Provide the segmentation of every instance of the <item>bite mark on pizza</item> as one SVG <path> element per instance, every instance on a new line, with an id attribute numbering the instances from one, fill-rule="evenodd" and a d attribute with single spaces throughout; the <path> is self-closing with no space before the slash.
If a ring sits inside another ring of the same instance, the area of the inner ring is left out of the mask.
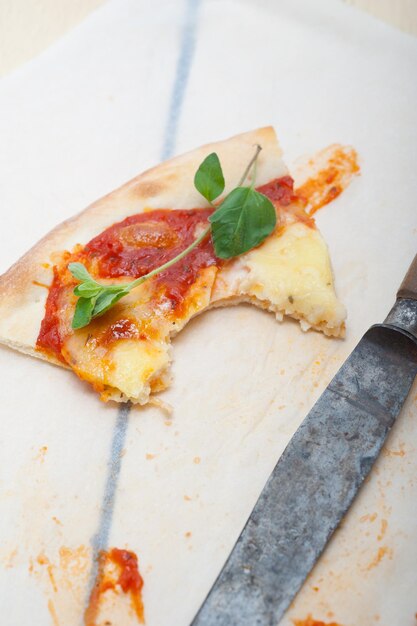
<path id="1" fill-rule="evenodd" d="M 194 316 L 210 308 L 248 302 L 273 312 L 280 321 L 285 315 L 299 320 L 303 331 L 312 328 L 332 337 L 340 337 L 344 334 L 346 311 L 336 296 L 328 251 L 312 216 L 317 207 L 328 202 L 347 186 L 358 169 L 354 151 L 334 145 L 321 153 L 315 171 L 311 162 L 309 173 L 296 189 L 284 163 L 273 129 L 265 128 L 201 148 L 150 170 L 91 206 L 78 216 L 56 228 L 0 278 L 0 341 L 16 349 L 71 369 L 95 388 L 103 400 L 129 401 L 140 404 L 148 403 L 151 395 L 164 389 L 170 384 L 171 340 Z M 271 200 L 277 213 L 277 226 L 261 245 L 240 256 L 225 261 L 216 257 L 210 236 L 206 238 L 184 258 L 134 289 L 102 316 L 92 320 L 86 327 L 75 330 L 71 326 L 76 300 L 73 290 L 77 283 L 68 269 L 70 262 L 82 262 L 93 277 L 102 284 L 123 284 L 141 276 L 175 256 L 189 245 L 207 225 L 212 211 L 192 187 L 193 175 L 202 159 L 214 150 L 221 156 L 226 180 L 237 182 L 255 143 L 262 146 L 258 164 L 257 189 Z M 330 191 L 336 184 L 338 193 Z M 48 293 L 41 285 L 49 285 Z"/>

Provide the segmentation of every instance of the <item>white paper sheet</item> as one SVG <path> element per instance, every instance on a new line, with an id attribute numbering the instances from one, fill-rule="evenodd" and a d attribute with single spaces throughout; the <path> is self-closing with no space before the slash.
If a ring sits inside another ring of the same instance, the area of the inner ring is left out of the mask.
<path id="1" fill-rule="evenodd" d="M 271 122 L 276 127 L 289 163 L 334 141 L 353 144 L 360 154 L 362 174 L 341 197 L 318 214 L 317 221 L 330 247 L 338 292 L 350 312 L 345 342 L 329 340 L 316 333 L 303 334 L 293 322 L 278 324 L 270 315 L 247 306 L 213 311 L 196 320 L 175 340 L 174 385 L 162 397 L 176 408 L 170 421 L 156 409 L 134 410 L 127 420 L 114 407 L 101 404 L 93 393 L 70 373 L 1 348 L 0 353 L 1 391 L 0 576 L 2 625 L 79 626 L 89 591 L 92 551 L 104 543 L 137 551 L 145 581 L 144 598 L 147 626 L 188 626 L 234 543 L 269 474 L 293 432 L 367 327 L 387 314 L 405 270 L 416 252 L 417 41 L 334 0 L 158 2 L 119 0 L 107 4 L 47 52 L 0 82 L 0 200 L 1 224 L 0 268 L 2 272 L 51 227 L 161 158 L 170 147 L 177 152 Z M 308 616 L 351 626 L 414 626 L 417 607 L 417 454 L 417 390 L 415 386 L 372 475 L 282 624 Z M 126 601 L 109 593 L 97 624 L 136 624 Z"/>

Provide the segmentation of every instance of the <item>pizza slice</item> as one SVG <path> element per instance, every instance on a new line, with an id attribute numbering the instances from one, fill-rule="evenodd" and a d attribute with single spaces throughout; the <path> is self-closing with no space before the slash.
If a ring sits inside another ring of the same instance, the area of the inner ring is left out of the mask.
<path id="1" fill-rule="evenodd" d="M 50 232 L 0 278 L 0 342 L 20 351 L 73 370 L 80 378 L 89 382 L 104 400 L 147 404 L 152 394 L 166 388 L 170 384 L 171 340 L 191 318 L 209 308 L 249 301 L 274 313 L 278 319 L 289 316 L 299 320 L 303 331 L 312 328 L 334 337 L 343 336 L 346 312 L 336 295 L 327 247 L 311 216 L 318 189 L 305 177 L 303 195 L 295 191 L 273 129 L 264 128 L 203 147 L 159 165 L 130 181 Z M 257 160 L 256 189 L 273 203 L 277 218 L 276 226 L 261 244 L 234 258 L 222 259 L 217 257 L 210 234 L 180 260 L 133 289 L 105 312 L 81 328 L 72 328 L 77 299 L 73 291 L 78 282 L 68 267 L 75 263 L 82 264 L 92 278 L 102 285 L 123 286 L 171 260 L 187 248 L 206 228 L 216 207 L 205 201 L 193 184 L 194 175 L 202 161 L 214 151 L 221 161 L 226 182 L 223 198 L 236 186 L 252 155 L 256 144 L 262 148 Z M 335 151 L 321 157 L 323 162 L 334 170 L 322 183 L 321 199 L 336 196 L 335 185 L 346 186 L 355 170 L 347 163 L 352 154 L 346 150 L 337 167 L 331 164 Z"/>

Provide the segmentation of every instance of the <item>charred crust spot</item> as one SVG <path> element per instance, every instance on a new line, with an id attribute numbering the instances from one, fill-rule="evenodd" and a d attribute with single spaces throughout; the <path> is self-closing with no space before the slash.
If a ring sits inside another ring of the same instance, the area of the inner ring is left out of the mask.
<path id="1" fill-rule="evenodd" d="M 166 189 L 166 185 L 160 182 L 152 181 L 139 183 L 134 187 L 134 192 L 135 196 L 142 198 L 150 198 L 154 197 L 158 195 Z"/>

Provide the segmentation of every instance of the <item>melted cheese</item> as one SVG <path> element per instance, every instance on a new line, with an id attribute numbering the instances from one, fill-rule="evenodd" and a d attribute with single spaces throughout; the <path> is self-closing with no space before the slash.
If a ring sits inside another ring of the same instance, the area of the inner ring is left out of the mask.
<path id="1" fill-rule="evenodd" d="M 261 246 L 243 257 L 241 261 L 247 272 L 240 284 L 241 293 L 266 303 L 268 308 L 280 314 L 288 315 L 299 319 L 304 330 L 311 327 L 323 330 L 328 335 L 340 335 L 346 315 L 345 308 L 338 300 L 335 294 L 332 273 L 326 244 L 318 231 L 300 222 L 286 226 Z"/>
<path id="2" fill-rule="evenodd" d="M 62 354 L 80 378 L 88 381 L 99 391 L 103 400 L 130 401 L 141 404 L 147 403 L 151 392 L 161 390 L 167 387 L 170 381 L 168 370 L 171 360 L 170 338 L 178 332 L 193 316 L 209 307 L 211 293 L 217 271 L 216 266 L 204 269 L 190 288 L 180 311 L 173 311 L 162 293 L 155 293 L 155 282 L 150 280 L 138 287 L 112 309 L 107 315 L 92 321 L 88 327 L 71 333 L 65 341 Z M 129 335 L 119 337 L 109 341 L 109 329 L 115 328 L 116 333 L 121 320 L 128 320 Z"/>
<path id="3" fill-rule="evenodd" d="M 299 320 L 303 330 L 314 328 L 329 336 L 339 337 L 344 335 L 346 311 L 335 294 L 331 266 L 327 247 L 319 231 L 301 222 L 294 221 L 282 226 L 259 247 L 236 259 L 218 273 L 211 300 L 211 306 L 227 305 L 231 302 L 248 301 L 274 312 L 280 321 L 285 314 Z"/>
<path id="4" fill-rule="evenodd" d="M 340 336 L 344 330 L 345 309 L 335 295 L 331 268 L 326 244 L 317 230 L 300 222 L 293 222 L 280 227 L 259 247 L 227 263 L 220 269 L 213 267 L 205 268 L 191 287 L 179 312 L 173 312 L 164 296 L 155 292 L 155 284 L 151 279 L 133 291 L 102 318 L 95 319 L 87 328 L 69 334 L 62 351 L 66 360 L 80 377 L 90 382 L 101 394 L 103 400 L 130 401 L 141 404 L 148 403 L 151 392 L 165 389 L 170 381 L 168 370 L 171 360 L 170 339 L 194 316 L 213 306 L 244 301 L 253 302 L 274 312 L 280 320 L 285 315 L 298 319 L 304 331 L 311 327 L 333 336 Z M 129 333 L 108 341 L 108 334 L 114 327 L 118 333 L 121 321 L 128 321 Z M 63 315 L 68 325 L 71 317 Z"/>

